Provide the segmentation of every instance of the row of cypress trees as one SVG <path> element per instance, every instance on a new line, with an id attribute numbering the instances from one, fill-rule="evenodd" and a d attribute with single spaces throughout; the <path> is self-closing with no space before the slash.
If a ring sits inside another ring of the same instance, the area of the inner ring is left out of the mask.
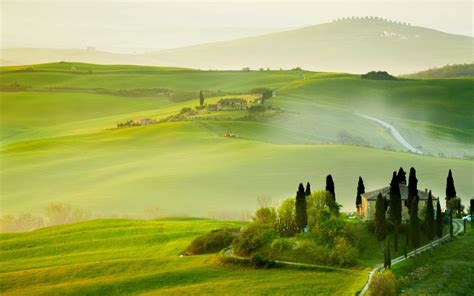
<path id="1" fill-rule="evenodd" d="M 405 173 L 401 167 L 398 173 L 393 172 L 390 184 L 389 201 L 379 193 L 376 202 L 375 221 L 375 230 L 376 236 L 379 242 L 385 242 L 384 257 L 384 267 L 390 267 L 390 249 L 387 238 L 389 237 L 389 223 L 393 225 L 394 247 L 395 252 L 398 252 L 398 228 L 401 223 L 402 217 L 402 202 L 399 184 L 406 184 Z M 405 245 L 405 256 L 409 243 L 416 250 L 420 244 L 420 220 L 418 215 L 419 209 L 419 199 L 417 186 L 418 180 L 416 177 L 416 170 L 412 167 L 410 170 L 408 182 L 408 196 L 405 205 L 408 209 L 409 215 L 409 221 Z M 437 201 L 436 210 L 436 216 L 433 203 L 433 199 L 431 191 L 429 191 L 426 206 L 426 213 L 424 223 L 424 228 L 429 241 L 435 240 L 435 237 L 441 238 L 443 235 L 443 216 L 439 200 Z M 448 175 L 446 191 L 450 190 L 455 192 L 451 169 Z M 388 209 L 388 221 L 387 218 L 387 207 Z M 452 224 L 450 229 L 452 230 Z"/>
<path id="2" fill-rule="evenodd" d="M 295 216 L 297 231 L 302 232 L 307 225 L 307 210 L 306 197 L 311 195 L 311 186 L 309 182 L 306 185 L 306 190 L 302 182 L 299 184 L 298 189 L 296 193 L 295 210 Z M 336 201 L 335 189 L 335 185 L 333 180 L 332 175 L 329 174 L 326 178 L 326 191 L 330 193 L 330 195 L 334 202 Z"/>

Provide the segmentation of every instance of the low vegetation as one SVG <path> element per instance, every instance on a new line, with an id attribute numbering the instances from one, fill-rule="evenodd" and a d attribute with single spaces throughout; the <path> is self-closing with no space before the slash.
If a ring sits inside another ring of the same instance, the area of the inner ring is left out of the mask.
<path id="1" fill-rule="evenodd" d="M 235 238 L 239 236 L 240 228 L 230 228 L 224 227 L 224 228 L 213 230 L 208 233 L 198 237 L 194 239 L 186 250 L 184 254 L 189 255 L 207 254 L 212 253 L 216 253 L 225 248 L 229 246 Z"/>

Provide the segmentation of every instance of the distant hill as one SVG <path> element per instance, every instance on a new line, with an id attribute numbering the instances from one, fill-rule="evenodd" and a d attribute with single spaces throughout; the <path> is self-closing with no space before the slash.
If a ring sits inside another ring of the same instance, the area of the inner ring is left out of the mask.
<path id="1" fill-rule="evenodd" d="M 382 70 L 397 74 L 410 73 L 448 64 L 471 63 L 473 56 L 472 37 L 449 34 L 434 30 L 376 18 L 351 18 L 289 31 L 233 40 L 165 50 L 141 54 L 117 54 L 85 49 L 1 49 L 1 58 L 17 64 L 29 64 L 59 61 L 63 60 L 107 64 L 132 64 L 189 67 L 204 69 L 213 69 L 270 68 L 274 69 L 300 67 L 311 70 L 364 73 L 375 70 Z"/>
<path id="2" fill-rule="evenodd" d="M 311 70 L 364 73 L 374 70 L 383 70 L 396 74 L 410 73 L 448 64 L 471 63 L 473 54 L 472 37 L 449 34 L 434 30 L 376 18 L 351 18 L 278 33 L 269 34 L 253 37 L 139 54 L 115 54 L 93 50 L 41 49 L 1 49 L 1 58 L 21 64 L 31 64 L 64 60 L 108 64 L 133 64 L 188 67 L 206 69 L 213 69 L 270 68 L 274 69 L 300 67 Z"/>
<path id="3" fill-rule="evenodd" d="M 474 63 L 469 64 L 447 65 L 440 68 L 435 68 L 419 72 L 412 74 L 403 75 L 403 77 L 414 78 L 453 78 L 470 77 L 474 77 Z"/>

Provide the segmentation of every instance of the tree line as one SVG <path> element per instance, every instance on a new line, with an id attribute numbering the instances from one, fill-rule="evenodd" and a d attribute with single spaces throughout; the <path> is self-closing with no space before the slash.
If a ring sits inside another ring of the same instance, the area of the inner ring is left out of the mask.
<path id="1" fill-rule="evenodd" d="M 416 175 L 416 170 L 412 167 L 409 172 L 408 185 L 408 195 L 404 205 L 407 209 L 409 214 L 409 219 L 405 230 L 406 236 L 404 248 L 405 257 L 409 246 L 412 246 L 415 250 L 420 246 L 422 228 L 428 241 L 443 237 L 443 226 L 446 219 L 443 217 L 448 216 L 451 237 L 453 235 L 452 216 L 454 211 L 462 212 L 462 206 L 459 198 L 457 197 L 451 170 L 449 170 L 446 185 L 446 212 L 443 216 L 439 199 L 436 204 L 436 210 L 433 203 L 433 199 L 431 189 L 428 193 L 428 197 L 426 202 L 424 220 L 419 219 L 419 199 L 417 186 L 418 182 Z M 390 184 L 389 199 L 379 194 L 376 201 L 374 225 L 377 239 L 384 246 L 384 266 L 390 268 L 390 248 L 388 240 L 393 235 L 394 249 L 398 253 L 398 236 L 399 230 L 402 220 L 402 202 L 399 184 L 406 184 L 405 171 L 401 167 L 397 174 L 394 170 Z M 359 189 L 356 201 L 356 205 L 360 207 Z"/>

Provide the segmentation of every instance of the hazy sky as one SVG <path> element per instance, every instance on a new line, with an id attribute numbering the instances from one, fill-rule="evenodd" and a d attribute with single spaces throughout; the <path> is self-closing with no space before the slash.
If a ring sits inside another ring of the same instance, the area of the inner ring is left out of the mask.
<path id="1" fill-rule="evenodd" d="M 392 19 L 456 34 L 473 35 L 473 6 L 471 1 L 458 2 L 454 1 L 410 1 L 406 0 L 390 1 L 305 1 L 299 2 L 287 0 L 279 1 L 216 1 L 212 2 L 192 1 L 112 1 L 108 0 L 82 1 L 66 0 L 46 1 L 30 0 L 8 1 L 0 0 L 1 16 L 1 47 L 12 47 L 82 48 L 92 46 L 98 49 L 116 52 L 140 52 L 164 48 L 170 48 L 214 41 L 226 40 L 295 28 L 327 22 L 339 17 L 352 16 L 377 16 Z"/>

